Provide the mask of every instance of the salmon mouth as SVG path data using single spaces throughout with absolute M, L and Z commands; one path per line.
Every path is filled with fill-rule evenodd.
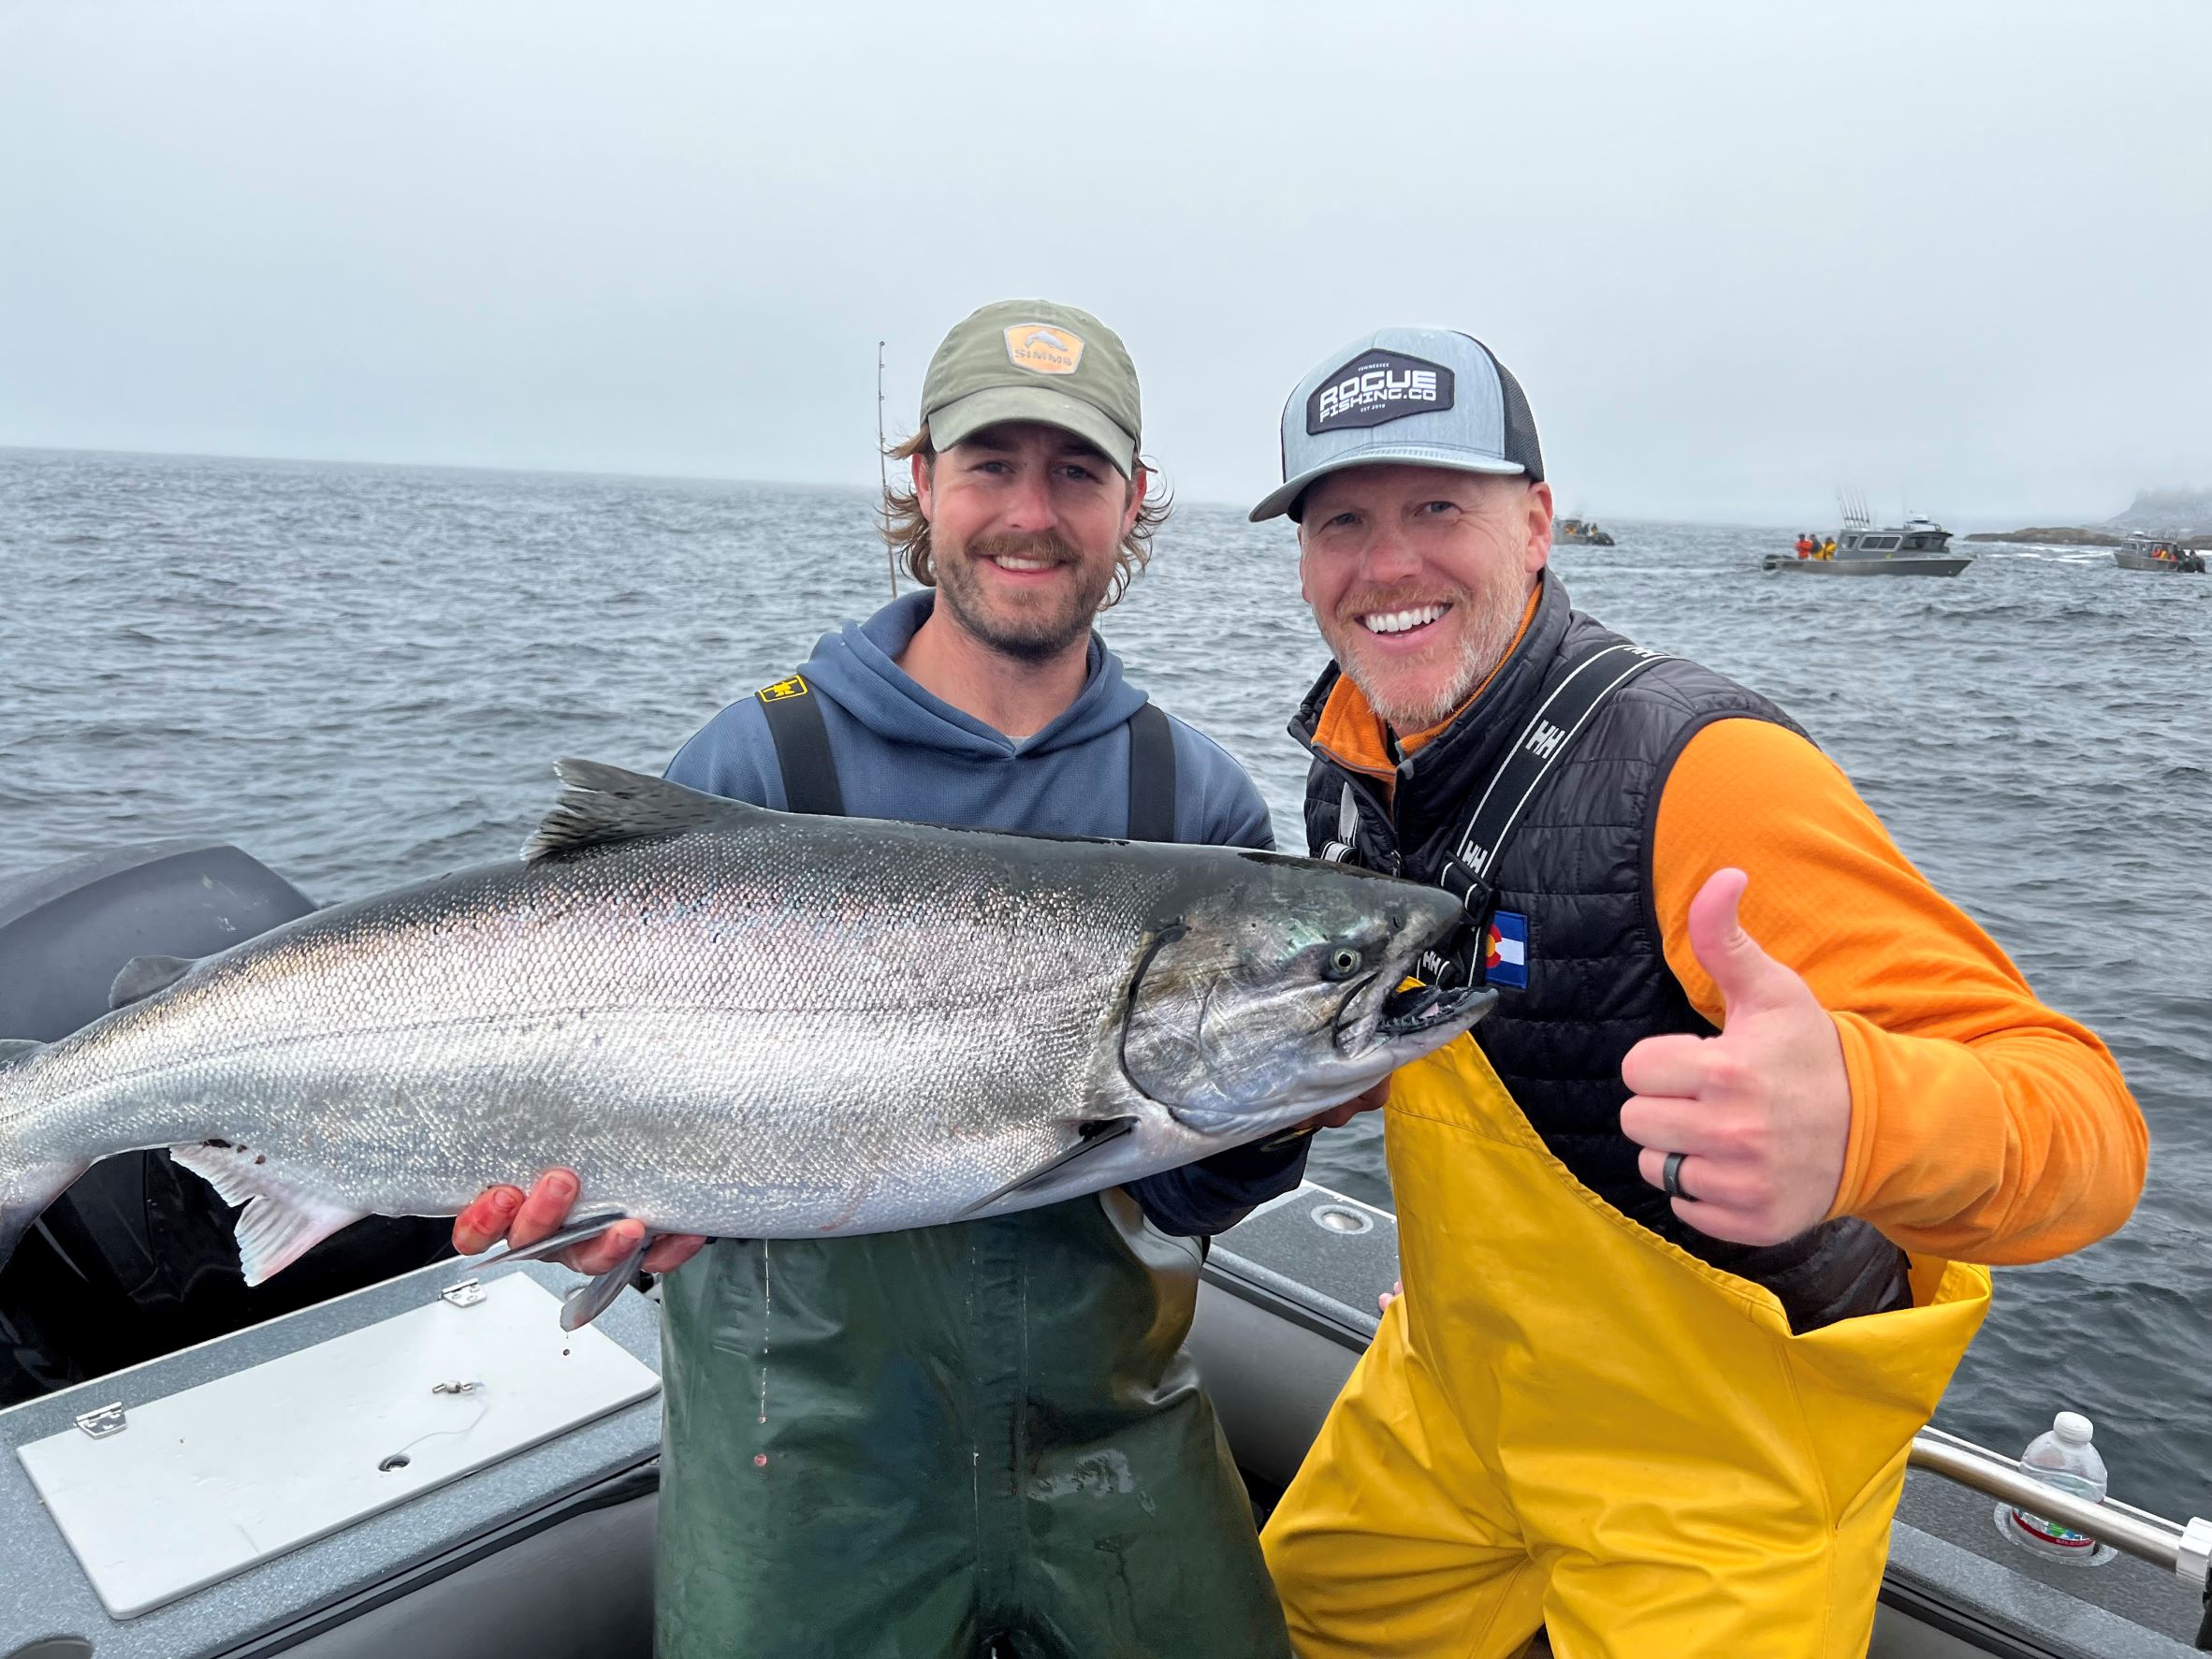
M 1441 1028 L 1463 1029 L 1477 1022 L 1498 999 L 1496 990 L 1485 985 L 1440 986 L 1411 981 L 1387 970 L 1365 979 L 1341 1004 L 1335 1025 L 1335 1044 L 1347 1056 L 1363 1055 L 1387 1045 L 1418 1041 Z M 1384 992 L 1386 982 L 1396 987 Z
M 1496 1000 L 1496 990 L 1484 985 L 1435 986 L 1415 982 L 1397 989 L 1384 998 L 1375 1031 L 1378 1040 L 1389 1041 L 1419 1036 L 1443 1026 L 1472 1023 L 1463 1018 L 1470 1009 L 1484 1008 Z

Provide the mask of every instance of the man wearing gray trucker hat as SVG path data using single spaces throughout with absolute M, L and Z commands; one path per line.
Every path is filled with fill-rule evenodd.
M 1201 1241 L 1300 1179 L 1304 1142 L 1290 1136 L 1107 1192 L 1009 1216 L 906 1232 L 812 1242 L 720 1240 L 663 1281 L 664 1405 L 655 1640 L 662 1659 L 757 1656 L 1269 1659 L 1288 1652 L 1244 1489 L 1182 1346 L 1194 1311 Z M 1137 375 L 1119 338 L 1084 311 L 1025 299 L 983 307 L 950 331 L 930 363 L 903 480 L 881 503 L 886 536 L 920 589 L 821 639 L 810 661 L 716 715 L 676 756 L 667 776 L 686 785 L 773 808 L 1043 833 L 1273 847 L 1266 808 L 1240 766 L 1200 733 L 1150 706 L 1092 626 L 1142 560 L 1163 509 L 1149 497 Z M 503 1232 L 525 1244 L 557 1229 L 576 1195 L 573 1174 L 558 1171 L 531 1196 L 496 1188 L 457 1221 L 457 1243 L 478 1250 Z M 571 1265 L 605 1272 L 636 1242 L 633 1225 L 572 1253 Z M 661 1240 L 647 1266 L 674 1269 L 705 1241 Z
M 1445 885 L 1467 910 L 1465 939 L 1423 965 L 1428 977 L 1482 977 L 1499 1000 L 1475 1030 L 1391 1079 L 1386 1133 L 1404 1283 L 1264 1535 L 1299 1653 L 1474 1659 L 1517 1653 L 1541 1623 L 1559 1655 L 1863 1654 L 1907 1452 L 1987 1305 L 1986 1263 L 2045 1259 L 2116 1230 L 2141 1191 L 2145 1128 L 2110 1055 L 2088 1031 L 2038 1003 L 2003 953 L 1908 864 L 1842 775 L 1774 704 L 1695 663 L 1640 648 L 1572 609 L 1549 563 L 1551 498 L 1528 400 L 1484 344 L 1455 331 L 1388 328 L 1333 352 L 1293 390 L 1281 416 L 1283 482 L 1251 514 L 1297 520 L 1302 591 L 1334 658 L 1291 727 L 1312 754 L 1304 817 L 1314 852 Z

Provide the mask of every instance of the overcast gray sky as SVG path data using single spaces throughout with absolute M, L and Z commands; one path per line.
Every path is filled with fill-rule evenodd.
M 1129 342 L 1144 384 L 1147 444 L 1186 500 L 1249 502 L 1275 480 L 1275 414 L 1299 374 L 1353 334 L 1390 322 L 1447 324 L 1482 336 L 1527 386 L 1564 509 L 1604 516 L 1822 520 L 1838 482 L 1966 524 L 2108 516 L 2139 486 L 2212 486 L 2212 5 L 2176 4 L 1302 5 L 567 5 L 546 0 L 248 4 L 0 0 L 0 443 L 861 483 L 873 479 L 875 341 L 887 339 L 893 428 L 910 429 L 926 357 L 949 324 L 987 298 L 1041 294 L 1094 309 Z

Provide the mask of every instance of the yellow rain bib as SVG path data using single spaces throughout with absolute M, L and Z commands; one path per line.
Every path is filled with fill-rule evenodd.
M 1926 1423 L 1989 1303 L 1986 1270 L 1927 1258 L 1912 1262 L 1913 1306 L 1793 1335 L 1777 1300 L 1763 1288 L 1711 1267 L 1630 1220 L 1584 1187 L 1544 1145 L 1469 1037 L 1397 1073 L 1386 1119 L 1405 1294 L 1392 1304 L 1262 1538 L 1301 1659 L 1486 1659 L 1518 1653 L 1541 1623 L 1560 1659 L 1862 1655 L 1866 1651 L 1912 1434 Z

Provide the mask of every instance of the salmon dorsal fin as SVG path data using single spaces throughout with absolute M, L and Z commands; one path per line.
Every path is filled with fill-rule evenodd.
M 534 862 L 629 840 L 673 836 L 711 825 L 733 827 L 754 820 L 764 809 L 604 764 L 566 758 L 555 765 L 563 791 L 521 851 L 525 862 Z

